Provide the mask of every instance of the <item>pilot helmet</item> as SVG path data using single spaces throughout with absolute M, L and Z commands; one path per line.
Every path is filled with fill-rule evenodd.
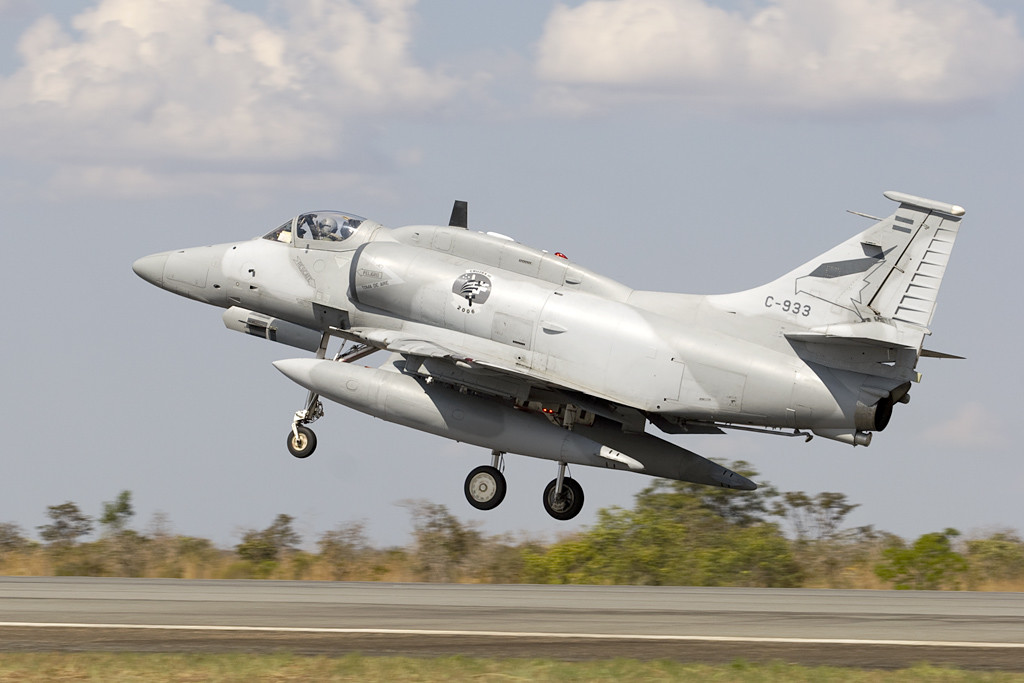
M 332 234 L 337 232 L 338 228 L 337 222 L 334 218 L 325 216 L 318 219 L 317 224 L 322 234 Z

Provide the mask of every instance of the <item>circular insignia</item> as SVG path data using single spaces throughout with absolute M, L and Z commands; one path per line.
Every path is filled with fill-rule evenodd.
M 471 308 L 475 304 L 483 304 L 489 296 L 492 286 L 490 278 L 485 274 L 477 272 L 468 272 L 457 278 L 452 287 L 452 292 L 466 300 Z

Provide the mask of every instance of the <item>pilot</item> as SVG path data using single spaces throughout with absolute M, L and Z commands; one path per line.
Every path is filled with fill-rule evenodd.
M 314 231 L 319 239 L 338 241 L 344 239 L 338 232 L 338 223 L 334 218 L 326 216 L 320 218 L 317 222 L 317 230 Z

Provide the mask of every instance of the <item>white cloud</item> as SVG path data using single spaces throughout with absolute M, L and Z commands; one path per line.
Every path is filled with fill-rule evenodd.
M 774 106 L 786 109 L 823 109 L 880 104 L 934 105 L 986 97 L 1008 89 L 1024 66 L 1024 43 L 1012 18 L 999 16 L 979 0 L 761 0 L 751 12 L 727 11 L 706 0 L 589 0 L 574 8 L 558 5 L 550 15 L 538 47 L 536 71 L 540 79 L 554 86 L 547 94 L 568 106 L 584 107 L 598 102 L 653 96 L 737 106 Z
M 426 111 L 449 99 L 459 86 L 452 78 L 416 65 L 409 54 L 412 0 L 293 0 L 283 3 L 280 23 L 232 7 L 223 0 L 103 0 L 73 18 L 70 31 L 50 15 L 38 20 L 22 35 L 17 48 L 23 64 L 13 73 L 0 79 L 0 142 L 9 154 L 94 168 L 91 178 L 140 179 L 139 188 L 159 185 L 152 166 L 159 163 L 248 164 L 263 171 L 274 164 L 337 159 L 348 141 L 364 139 L 375 118 Z

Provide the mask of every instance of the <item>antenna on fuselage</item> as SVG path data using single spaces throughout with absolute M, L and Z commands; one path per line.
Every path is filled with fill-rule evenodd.
M 452 211 L 449 226 L 454 227 L 460 227 L 468 230 L 468 202 L 461 200 L 455 200 Z

